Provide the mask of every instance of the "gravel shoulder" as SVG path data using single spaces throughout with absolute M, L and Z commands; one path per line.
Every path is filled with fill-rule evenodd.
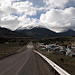
M 37 54 L 36 53 L 34 54 L 37 62 L 37 67 L 39 74 L 40 75 L 54 75 L 54 74 L 50 65 L 43 59 L 41 58 L 43 57 L 41 57 Z

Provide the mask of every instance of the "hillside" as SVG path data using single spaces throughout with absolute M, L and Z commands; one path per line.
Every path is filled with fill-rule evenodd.
M 59 33 L 59 36 L 75 36 L 75 31 L 71 29 L 68 30 L 64 32 Z
M 0 37 L 19 37 L 22 36 L 14 31 L 12 31 L 9 29 L 0 27 Z
M 75 36 L 75 31 L 70 29 L 64 32 L 58 33 L 52 31 L 46 28 L 40 27 L 36 27 L 29 29 L 24 28 L 26 29 L 16 29 L 15 31 L 11 31 L 10 29 L 0 27 L 0 37 L 29 37 L 34 39 L 35 38 L 44 38 L 53 37 L 66 36 Z
M 54 37 L 58 34 L 48 29 L 39 27 L 34 27 L 36 28 L 29 29 L 17 30 L 15 31 L 18 32 L 21 34 L 24 34 L 28 36 L 33 38 L 37 38 L 50 37 Z

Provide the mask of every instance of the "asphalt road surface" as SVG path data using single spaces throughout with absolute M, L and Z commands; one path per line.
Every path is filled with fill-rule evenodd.
M 46 62 L 45 60 L 40 57 L 40 56 L 33 52 L 33 47 L 32 43 L 30 43 L 27 45 L 27 49 L 24 51 L 10 56 L 0 60 L 0 75 L 54 75 L 50 67 Z

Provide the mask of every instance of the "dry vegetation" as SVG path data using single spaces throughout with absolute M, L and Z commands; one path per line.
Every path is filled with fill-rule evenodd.
M 24 38 L 14 38 L 16 39 L 10 38 L 5 38 L 2 40 L 0 40 L 0 58 L 3 58 L 7 56 L 11 55 L 15 53 L 25 45 L 28 43 L 28 40 Z M 4 40 L 5 39 L 7 40 Z
M 23 46 L 20 46 L 16 44 L 11 43 L 9 44 L 0 44 L 0 58 L 2 58 L 9 55 L 14 53 L 22 47 Z

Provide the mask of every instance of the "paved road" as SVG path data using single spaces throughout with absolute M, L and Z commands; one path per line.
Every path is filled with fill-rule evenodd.
M 0 62 L 0 75 L 53 75 L 53 72 L 51 71 L 49 66 L 40 56 L 33 52 L 33 47 L 32 43 L 29 43 L 26 50 L 20 53 L 14 54 L 16 55 L 11 55 L 11 56 L 4 58 L 6 59 L 1 59 Z

